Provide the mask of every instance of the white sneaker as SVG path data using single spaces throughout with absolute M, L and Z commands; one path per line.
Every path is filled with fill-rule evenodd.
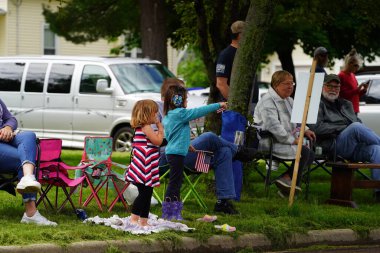
M 31 217 L 28 217 L 25 212 L 21 220 L 21 223 L 30 223 L 38 225 L 47 226 L 57 226 L 57 223 L 55 222 L 50 221 L 39 213 L 38 209 L 35 214 Z
M 17 192 L 21 194 L 26 193 L 32 193 L 39 192 L 41 188 L 41 184 L 37 181 L 34 175 L 29 175 L 21 178 L 21 179 L 17 185 L 16 188 Z

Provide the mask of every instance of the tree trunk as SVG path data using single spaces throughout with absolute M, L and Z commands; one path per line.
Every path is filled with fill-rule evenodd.
M 263 49 L 265 39 L 270 25 L 274 15 L 274 8 L 278 1 L 276 0 L 251 0 L 250 8 L 249 8 L 246 21 L 247 23 L 243 36 L 240 42 L 240 46 L 236 54 L 233 66 L 231 78 L 231 87 L 228 101 L 229 103 L 229 109 L 240 113 L 248 118 L 248 110 L 250 102 L 250 96 L 253 82 L 257 68 L 260 62 L 262 49 Z
M 207 27 L 208 27 L 207 20 L 206 12 L 205 12 L 203 0 L 197 0 L 194 2 L 194 6 L 197 16 L 197 21 L 199 44 L 202 56 L 202 59 L 205 64 L 207 71 L 208 77 L 210 84 L 210 94 L 208 99 L 208 103 L 213 103 L 217 101 L 218 89 L 217 91 L 215 80 L 215 61 L 212 56 L 208 41 L 209 39 Z M 207 131 L 211 131 L 217 134 L 220 132 L 221 120 L 220 115 L 215 113 L 211 113 L 207 115 L 205 128 Z
M 277 50 L 276 53 L 278 54 L 280 62 L 281 62 L 282 69 L 287 71 L 291 73 L 293 75 L 294 81 L 296 80 L 295 71 L 293 60 L 292 58 L 293 44 L 289 47 L 290 48 L 279 50 Z
M 152 59 L 159 60 L 163 65 L 167 66 L 167 42 L 166 21 L 165 17 L 166 11 L 165 4 L 165 0 L 139 0 L 139 6 L 141 13 L 140 18 L 141 38 L 142 44 L 141 42 L 142 52 L 143 56 Z

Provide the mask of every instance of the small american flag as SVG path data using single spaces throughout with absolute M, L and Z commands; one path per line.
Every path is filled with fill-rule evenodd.
M 197 150 L 196 152 L 198 153 L 195 165 L 195 168 L 197 172 L 208 173 L 211 161 L 212 155 L 214 153 L 207 151 Z

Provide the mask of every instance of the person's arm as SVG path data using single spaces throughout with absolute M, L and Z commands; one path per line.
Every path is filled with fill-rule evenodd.
M 272 104 L 265 104 L 262 108 L 262 112 L 261 112 L 263 124 L 263 129 L 268 130 L 273 135 L 277 142 L 287 144 L 296 144 L 296 139 L 292 134 L 292 133 L 287 131 L 281 123 L 279 119 L 279 113 L 276 107 Z
M 348 78 L 347 76 L 339 75 L 341 82 L 340 95 L 341 93 L 342 97 L 350 98 L 356 95 L 360 94 L 360 89 L 357 84 L 356 78 L 355 77 L 351 78 L 353 77 Z
M 0 128 L 0 141 L 9 142 L 13 139 L 14 135 L 13 131 L 17 129 L 17 121 L 15 117 L 11 114 L 1 99 L 0 101 L 0 108 L 2 111 L 2 120 L 3 122 L 1 127 Z
M 3 124 L 2 125 L 3 127 L 8 126 L 10 127 L 12 131 L 16 130 L 17 128 L 17 123 L 18 125 L 16 118 L 11 114 L 6 106 L 3 102 L 4 101 L 0 100 L 0 107 L 1 107 L 3 112 L 2 115 Z
M 321 101 L 320 105 L 316 124 L 312 125 L 309 126 L 312 131 L 317 135 L 315 136 L 327 136 L 339 133 L 348 126 L 334 123 L 327 120 L 325 114 L 326 114 L 325 110 L 327 110 L 324 105 Z
M 226 100 L 228 99 L 229 91 L 229 87 L 227 81 L 228 83 L 228 78 L 224 77 L 216 77 L 216 86 L 219 90 L 222 95 Z
M 157 146 L 160 146 L 163 140 L 164 134 L 163 127 L 161 123 L 162 122 L 157 121 L 156 123 L 158 130 L 159 131 L 154 131 L 151 125 L 146 125 L 142 127 L 142 130 L 147 137 L 151 142 L 153 144 Z
M 361 96 L 365 94 L 366 94 L 369 84 L 369 81 L 361 83 L 358 87 L 359 91 L 359 95 Z
M 314 142 L 316 141 L 316 136 L 314 132 L 309 129 L 307 129 L 304 134 L 308 139 Z
M 202 117 L 210 113 L 219 109 L 219 108 L 223 108 L 225 109 L 227 108 L 227 104 L 226 102 L 222 102 L 220 103 L 216 103 L 203 106 L 197 108 L 189 109 L 183 109 L 183 111 L 179 112 L 179 114 L 183 122 L 188 122 L 195 119 Z

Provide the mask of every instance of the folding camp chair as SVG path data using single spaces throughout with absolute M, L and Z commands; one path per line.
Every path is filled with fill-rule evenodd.
M 212 152 L 198 150 L 198 158 L 195 165 L 196 168 L 189 168 L 185 166 L 183 171 L 184 181 L 181 189 L 182 201 L 184 204 L 188 198 L 192 195 L 199 205 L 201 207 L 206 211 L 208 210 L 207 206 L 203 199 L 197 191 L 197 186 L 200 180 L 204 174 L 208 173 L 212 157 Z M 156 198 L 161 205 L 164 197 L 167 185 L 165 179 L 167 179 L 169 175 L 170 171 L 169 164 L 165 164 L 160 167 L 160 181 L 163 186 L 163 194 L 161 198 L 154 189 L 153 193 Z M 202 158 L 202 155 L 205 155 L 205 159 Z
M 16 196 L 16 193 L 15 188 L 18 181 L 18 176 L 16 172 L 8 172 L 10 173 L 6 173 L 0 174 L 0 190 L 1 190 L 5 191 L 14 196 Z
M 280 165 L 282 164 L 287 170 L 293 165 L 288 163 L 291 162 L 293 163 L 294 159 L 284 159 L 277 157 L 273 155 L 273 145 L 274 141 L 273 136 L 269 131 L 260 129 L 259 127 L 253 125 L 248 127 L 247 131 L 251 131 L 251 135 L 254 128 L 258 141 L 265 139 L 268 139 L 269 143 L 269 149 L 258 153 L 256 160 L 261 160 L 261 159 L 265 160 L 266 167 L 266 172 L 261 172 L 258 168 L 254 168 L 264 180 L 265 184 L 265 193 L 267 197 L 269 194 L 269 187 L 278 179 L 283 175 L 272 178 L 272 171 L 273 161 L 277 161 Z M 309 184 L 308 177 L 303 177 L 304 180 L 307 186 L 306 191 L 306 197 L 308 194 L 308 186 Z M 248 141 L 247 145 L 252 146 L 253 144 Z M 257 142 L 256 147 L 259 146 Z
M 14 170 L 10 169 L 8 170 L 3 168 L 2 171 L 2 173 L 0 175 L 0 190 L 1 190 L 5 191 L 14 196 L 16 196 L 16 186 L 19 180 L 18 181 L 18 177 L 17 168 L 14 168 Z M 37 138 L 37 144 L 39 140 Z
M 82 170 L 87 167 L 87 165 L 75 166 L 70 166 L 61 161 L 62 139 L 40 139 L 37 144 L 38 149 L 37 156 L 37 177 L 42 186 L 39 198 L 36 203 L 37 207 L 42 201 L 47 209 L 49 205 L 50 207 L 57 210 L 59 213 L 68 201 L 75 212 L 76 208 L 71 198 L 72 195 L 77 188 L 82 184 L 85 179 L 84 176 L 74 179 L 70 178 L 69 171 L 78 170 Z M 56 187 L 54 206 L 52 204 L 48 196 L 48 194 L 54 186 Z M 62 203 L 58 206 L 58 189 L 61 188 L 65 196 L 65 198 Z
M 120 174 L 113 170 L 113 168 L 118 167 L 124 170 L 128 167 L 111 161 L 112 149 L 112 138 L 107 136 L 105 137 L 85 137 L 84 143 L 85 141 L 81 164 L 87 164 L 88 166 L 83 172 L 88 182 L 91 189 L 91 193 L 84 202 L 82 206 L 87 206 L 94 197 L 100 210 L 102 210 L 102 202 L 100 199 L 98 194 L 101 189 L 104 189 L 104 205 L 108 207 L 108 191 L 112 186 L 115 190 L 117 195 L 110 205 L 108 211 L 111 211 L 116 203 L 120 200 L 126 209 L 129 209 L 122 195 L 129 185 L 129 183 L 125 182 L 123 174 Z M 82 199 L 83 187 L 81 187 L 79 203 L 82 203 Z

